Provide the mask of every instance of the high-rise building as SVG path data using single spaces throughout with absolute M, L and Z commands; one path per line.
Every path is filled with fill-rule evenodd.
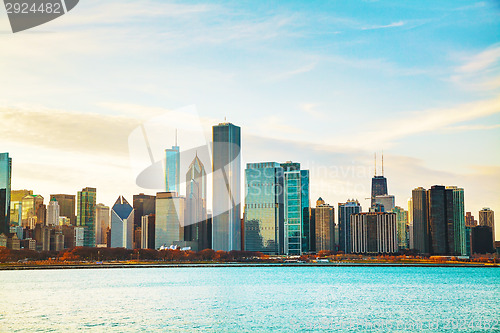
M 134 217 L 134 212 L 133 208 L 127 201 L 123 196 L 119 196 L 111 210 L 111 247 L 121 247 L 129 249 L 133 249 Z
M 25 228 L 34 229 L 35 225 L 43 222 L 38 219 L 40 216 L 43 209 L 43 205 L 44 199 L 41 195 L 28 195 L 23 198 L 21 202 L 22 210 L 22 227 Z
M 474 216 L 473 216 L 471 212 L 466 212 L 465 219 L 465 226 L 468 227 L 473 227 L 477 226 L 477 221 Z
M 447 215 L 448 225 L 448 251 L 453 254 L 462 255 L 466 255 L 467 251 L 466 247 L 465 222 L 464 193 L 464 189 L 456 186 L 447 186 L 446 188 L 448 195 L 451 195 L 452 204 L 451 213 L 448 217 Z
M 7 238 L 7 235 L 10 231 L 10 221 L 7 221 L 6 205 L 7 199 L 7 190 L 4 188 L 0 188 L 0 234 Z
M 339 235 L 339 249 L 345 253 L 351 253 L 351 229 L 350 216 L 353 214 L 357 214 L 362 212 L 362 208 L 358 200 L 352 199 L 344 203 L 338 203 L 338 213 Z
M 90 247 L 95 247 L 95 229 L 96 207 L 96 188 L 87 187 L 77 192 L 77 220 L 76 225 L 83 228 L 83 246 Z
M 10 217 L 10 224 L 16 226 L 22 226 L 22 200 L 25 196 L 29 195 L 33 195 L 33 191 L 24 189 L 22 190 L 12 190 L 11 193 Z
M 494 253 L 493 239 L 493 235 L 492 228 L 487 225 L 481 225 L 471 228 L 471 254 L 479 254 Z
M 398 206 L 395 206 L 391 211 L 391 212 L 396 214 L 396 218 L 398 245 L 399 249 L 404 249 L 408 248 L 407 238 L 407 229 L 408 215 L 408 211 L 407 211 L 402 208 Z
M 95 226 L 96 234 L 96 244 L 107 244 L 107 238 L 106 236 L 107 230 L 111 228 L 110 217 L 110 208 L 102 203 L 96 204 L 96 228 Z
M 493 235 L 493 239 L 495 239 L 495 234 L 494 215 L 494 211 L 489 208 L 483 208 L 483 209 L 479 211 L 479 225 L 484 226 L 489 226 L 492 230 Z
M 315 213 L 315 238 L 316 252 L 323 251 L 335 251 L 335 234 L 334 207 L 331 206 L 325 203 L 323 199 L 319 198 L 316 204 Z
M 427 194 L 428 196 L 428 213 L 429 225 L 430 249 L 432 254 L 443 255 L 448 254 L 448 218 L 451 205 L 450 198 L 444 186 L 436 185 L 431 187 Z
M 50 196 L 50 200 L 54 199 L 58 202 L 60 210 L 60 216 L 64 216 L 70 219 L 70 221 L 72 225 L 76 225 L 75 205 L 76 205 L 75 195 L 63 194 L 51 194 Z
M 208 248 L 207 211 L 206 205 L 207 195 L 207 182 L 205 169 L 203 164 L 197 155 L 195 157 L 189 166 L 186 175 L 186 203 L 184 237 L 186 241 L 197 243 L 197 251 Z
M 310 227 L 309 224 L 310 217 L 309 182 L 309 170 L 300 170 L 300 163 L 288 162 L 280 164 L 284 171 L 284 235 L 284 253 L 290 255 L 297 255 L 310 251 L 309 240 Z
M 387 195 L 378 195 L 372 198 L 372 207 L 379 205 L 383 206 L 385 212 L 390 212 L 395 206 L 395 199 L 394 195 L 389 195 L 385 194 Z
M 134 228 L 141 227 L 142 223 L 142 216 L 146 216 L 155 213 L 155 207 L 156 197 L 153 195 L 148 195 L 141 193 L 137 195 L 133 195 L 134 222 Z
M 410 249 L 414 249 L 413 230 L 413 199 L 409 197 L 408 202 L 408 215 L 407 230 L 408 230 L 407 234 L 408 238 L 407 242 L 409 250 Z
M 55 226 L 59 225 L 60 208 L 56 199 L 54 198 L 52 199 L 51 199 L 47 208 L 47 212 L 46 223 L 47 226 Z
M 351 253 L 371 253 L 375 254 L 384 253 L 394 253 L 398 252 L 397 228 L 396 223 L 396 214 L 392 213 L 369 212 L 367 213 L 352 214 L 350 217 L 351 229 L 351 237 L 352 249 Z
M 2 195 L 3 199 L 0 203 L 3 207 L 1 210 L 2 214 L 0 217 L 0 233 L 10 233 L 10 212 L 11 190 L 12 164 L 12 160 L 9 156 L 9 153 L 0 153 L 0 189 L 5 189 L 5 194 Z
M 412 192 L 412 203 L 413 211 L 412 215 L 413 219 L 413 226 L 412 230 L 413 240 L 413 249 L 414 249 L 421 253 L 430 253 L 429 244 L 429 237 L 428 214 L 427 191 L 422 187 L 417 187 Z
M 166 156 L 165 173 L 165 178 L 166 192 L 174 192 L 180 195 L 180 149 L 177 143 L 177 132 L 176 130 L 175 145 L 170 149 L 166 149 L 165 152 Z
M 141 247 L 144 249 L 155 249 L 155 214 L 148 214 L 150 215 L 142 216 L 141 221 Z
M 241 158 L 240 154 L 241 138 L 240 127 L 234 125 L 230 123 L 221 123 L 213 127 L 213 203 L 212 248 L 215 250 L 229 251 L 234 250 L 241 250 L 241 209 L 240 188 Z
M 284 207 L 283 186 L 284 178 L 283 169 L 278 162 L 264 162 L 262 163 L 248 163 L 245 172 L 245 193 L 244 228 L 244 242 L 246 251 L 258 251 L 269 254 L 282 254 L 284 251 Z
M 156 196 L 155 231 L 155 248 L 158 249 L 162 246 L 169 246 L 174 245 L 174 242 L 184 241 L 184 221 L 185 199 L 186 198 L 177 196 L 177 194 L 173 192 L 158 192 Z

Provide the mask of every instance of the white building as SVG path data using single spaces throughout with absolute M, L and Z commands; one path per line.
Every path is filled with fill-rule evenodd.
M 58 203 L 56 199 L 54 197 L 49 203 L 46 214 L 46 225 L 49 226 L 55 226 L 59 225 L 59 220 L 60 208 Z
M 111 247 L 121 247 L 129 249 L 133 248 L 134 217 L 134 211 L 132 206 L 120 195 L 117 200 L 113 206 L 111 212 Z

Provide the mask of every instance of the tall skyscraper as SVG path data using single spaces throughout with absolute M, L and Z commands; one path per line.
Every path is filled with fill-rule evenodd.
M 352 214 L 350 218 L 351 220 L 351 231 L 352 253 L 371 253 L 375 254 L 382 253 L 394 253 L 398 252 L 397 230 L 396 221 L 396 214 L 392 213 L 369 212 L 367 213 Z
M 50 196 L 50 200 L 54 199 L 58 202 L 60 209 L 60 216 L 64 216 L 70 219 L 70 221 L 72 225 L 76 225 L 76 221 L 75 208 L 76 204 L 75 195 L 63 194 L 51 194 Z
M 488 226 L 492 228 L 493 236 L 494 239 L 495 237 L 494 214 L 494 211 L 489 208 L 483 208 L 483 209 L 479 211 L 479 225 L 484 226 Z
M 96 228 L 95 226 L 96 234 L 96 244 L 107 244 L 107 231 L 111 228 L 110 217 L 110 208 L 102 203 L 96 204 Z
M 284 251 L 284 205 L 283 186 L 284 178 L 283 169 L 278 162 L 264 162 L 262 163 L 248 163 L 245 172 L 245 189 L 244 242 L 246 251 L 258 251 L 269 254 L 282 254 Z
M 481 225 L 471 228 L 471 254 L 479 254 L 494 253 L 495 249 L 493 240 L 494 238 L 491 227 L 487 225 Z
M 46 223 L 47 226 L 55 226 L 59 225 L 60 208 L 58 203 L 56 199 L 52 198 L 54 199 L 51 199 L 47 208 L 47 212 Z
M 315 210 L 315 238 L 316 252 L 323 251 L 335 251 L 335 234 L 334 207 L 327 204 L 319 197 Z
M 36 224 L 44 222 L 39 220 L 40 215 L 40 211 L 43 210 L 43 206 L 44 198 L 40 195 L 28 195 L 23 198 L 21 202 L 22 210 L 22 227 L 25 228 L 34 229 Z
M 2 195 L 2 199 L 0 203 L 3 206 L 1 210 L 2 214 L 0 217 L 0 233 L 10 233 L 10 212 L 11 190 L 12 164 L 12 160 L 9 156 L 9 153 L 0 153 L 0 189 L 5 189 L 5 194 Z
M 134 212 L 133 208 L 127 201 L 123 196 L 119 196 L 111 210 L 111 247 L 121 247 L 129 249 L 133 249 L 134 218 Z
M 196 242 L 197 244 L 197 250 L 208 248 L 207 211 L 206 207 L 207 193 L 207 184 L 205 168 L 197 154 L 189 166 L 186 175 L 186 201 L 185 222 L 184 235 L 185 241 Z
M 83 235 L 84 237 L 83 242 L 83 246 L 88 247 L 95 247 L 95 229 L 96 207 L 96 188 L 87 187 L 77 192 L 77 221 L 76 223 L 77 227 L 84 227 Z
M 456 186 L 447 186 L 446 188 L 448 195 L 451 195 L 451 203 L 452 207 L 450 216 L 447 216 L 448 224 L 448 252 L 459 255 L 466 255 L 467 251 L 466 247 L 465 220 L 464 195 L 464 189 Z
M 338 213 L 339 235 L 339 249 L 345 253 L 351 253 L 351 230 L 350 215 L 355 214 L 361 213 L 362 209 L 358 200 L 352 199 L 344 203 L 338 203 Z
M 156 197 L 153 195 L 148 195 L 141 193 L 137 195 L 133 195 L 134 222 L 135 228 L 141 227 L 142 221 L 142 216 L 146 216 L 155 213 L 155 207 Z
M 141 247 L 144 249 L 155 249 L 155 214 L 150 214 L 146 216 L 142 216 L 141 221 Z
M 234 125 L 230 123 L 221 123 L 213 127 L 213 204 L 212 249 L 217 250 L 229 251 L 234 250 L 241 250 L 241 209 L 240 188 L 241 158 L 240 154 L 241 138 L 240 127 Z
M 413 229 L 412 233 L 413 237 L 413 249 L 414 249 L 421 253 L 430 253 L 429 244 L 429 237 L 428 214 L 427 193 L 425 189 L 421 187 L 417 187 L 412 191 L 413 221 Z
M 166 155 L 166 166 L 165 173 L 166 179 L 165 177 L 166 183 L 166 192 L 174 192 L 179 194 L 180 186 L 180 149 L 177 144 L 170 149 L 165 149 Z
M 285 254 L 293 255 L 297 255 L 310 251 L 309 242 L 309 237 L 310 229 L 309 222 L 310 218 L 309 181 L 309 170 L 300 170 L 300 163 L 289 162 L 280 164 L 284 171 L 284 225 L 285 223 L 284 250 Z
M 184 222 L 185 198 L 177 196 L 177 194 L 173 192 L 158 192 L 156 196 L 155 231 L 155 248 L 158 249 L 162 246 L 168 247 L 175 244 L 175 242 L 184 241 Z
M 408 234 L 408 248 L 410 249 L 414 249 L 413 228 L 413 199 L 409 197 L 408 202 L 408 220 L 407 224 Z
M 391 211 L 391 212 L 396 214 L 396 218 L 398 245 L 399 249 L 404 249 L 408 248 L 407 239 L 408 239 L 407 234 L 408 211 L 407 211 L 402 208 L 398 206 L 395 206 Z
M 11 193 L 10 216 L 10 225 L 21 226 L 22 224 L 22 200 L 25 196 L 33 194 L 33 191 L 24 189 L 25 190 L 12 190 Z

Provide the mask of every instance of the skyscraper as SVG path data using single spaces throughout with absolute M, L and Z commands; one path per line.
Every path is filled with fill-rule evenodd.
M 465 219 L 465 223 L 466 227 L 475 227 L 477 225 L 477 221 L 474 216 L 473 216 L 471 212 L 466 212 Z
M 47 212 L 46 225 L 51 226 L 55 226 L 59 225 L 60 208 L 56 199 L 54 198 L 52 199 L 51 199 L 47 208 Z
M 96 188 L 87 187 L 77 192 L 77 221 L 76 223 L 77 227 L 84 227 L 84 235 L 83 246 L 90 247 L 95 247 L 95 229 L 96 207 Z
M 110 208 L 102 203 L 96 204 L 96 244 L 107 244 L 107 232 L 110 227 L 111 229 L 110 218 Z
M 123 196 L 119 196 L 111 210 L 111 247 L 121 247 L 129 249 L 133 249 L 134 218 L 134 212 L 133 208 L 126 200 Z
M 134 222 L 135 228 L 141 227 L 142 221 L 142 216 L 146 216 L 155 213 L 155 207 L 156 197 L 153 195 L 148 195 L 141 193 L 137 195 L 133 195 Z
M 40 212 L 43 206 L 44 198 L 40 195 L 28 195 L 23 198 L 21 202 L 22 210 L 22 227 L 25 228 L 34 229 L 36 224 L 43 223 L 39 220 Z
M 22 200 L 25 196 L 34 194 L 32 190 L 22 189 L 24 190 L 12 190 L 11 193 L 10 216 L 10 224 L 17 226 L 22 226 Z
M 141 221 L 141 247 L 144 249 L 155 249 L 155 214 L 150 214 L 146 216 L 142 216 Z
M 184 220 L 185 198 L 177 196 L 176 192 L 158 192 L 156 197 L 155 230 L 155 248 L 158 249 L 162 246 L 168 247 L 175 244 L 174 242 L 184 241 Z
M 448 224 L 448 241 L 449 247 L 448 252 L 459 255 L 466 255 L 467 251 L 466 247 L 465 220 L 464 195 L 464 189 L 456 186 L 446 186 L 447 194 L 452 196 L 451 201 L 452 208 L 450 216 L 447 216 Z
M 353 214 L 357 214 L 362 212 L 362 208 L 357 200 L 353 199 L 348 201 L 345 203 L 338 203 L 338 213 L 339 235 L 339 249 L 345 253 L 351 253 L 351 229 L 350 216 Z
M 63 194 L 51 194 L 50 196 L 50 200 L 55 199 L 56 199 L 59 205 L 60 209 L 60 216 L 64 216 L 70 219 L 70 221 L 72 225 L 76 225 L 75 205 L 75 195 Z
M 409 212 L 398 206 L 396 206 L 390 211 L 396 214 L 397 236 L 399 249 L 404 249 L 408 248 L 407 239 L 408 239 L 407 234 L 407 229 L 408 213 Z
M 196 242 L 198 251 L 207 248 L 208 248 L 207 211 L 206 207 L 207 191 L 206 187 L 207 185 L 206 174 L 204 166 L 197 154 L 189 166 L 186 175 L 186 201 L 185 222 L 184 235 L 185 241 Z
M 229 251 L 234 250 L 241 250 L 241 222 L 240 218 L 241 212 L 240 186 L 241 160 L 240 152 L 241 140 L 240 127 L 234 125 L 230 123 L 221 123 L 213 127 L 213 201 L 212 248 L 215 250 Z
M 430 253 L 429 244 L 429 237 L 428 214 L 427 193 L 425 189 L 421 187 L 417 187 L 412 191 L 413 223 L 413 229 L 412 233 L 413 237 L 413 249 L 414 249 L 421 253 Z
M 327 204 L 319 197 L 315 210 L 315 234 L 316 252 L 323 251 L 335 251 L 335 236 L 334 207 Z
M 284 234 L 284 254 L 295 255 L 301 254 L 310 250 L 309 245 L 309 235 L 310 231 L 309 224 L 310 205 L 309 194 L 309 170 L 300 170 L 300 163 L 288 162 L 280 164 L 284 171 Z
M 166 192 L 174 192 L 179 194 L 180 186 L 180 149 L 177 144 L 170 149 L 165 149 L 166 155 L 166 165 L 165 174 Z
M 11 190 L 12 164 L 12 160 L 9 156 L 9 153 L 0 153 L 0 189 L 5 189 L 5 194 L 2 195 L 2 200 L 0 201 L 0 205 L 4 205 L 1 210 L 2 213 L 0 217 L 0 233 L 10 233 L 10 212 Z
M 284 217 L 284 208 L 283 185 L 284 178 L 283 169 L 278 162 L 264 162 L 262 163 L 248 163 L 245 172 L 245 189 L 244 242 L 246 251 L 258 251 L 269 254 L 280 254 L 284 252 L 284 225 L 283 221 Z
M 351 233 L 352 253 L 372 253 L 376 254 L 381 253 L 394 253 L 398 252 L 397 237 L 396 214 L 392 213 L 369 212 L 367 213 L 352 214 L 350 218 L 351 226 Z
M 491 228 L 493 243 L 495 240 L 495 234 L 494 215 L 494 211 L 489 208 L 483 208 L 483 209 L 479 211 L 479 225 L 482 226 L 487 226 Z M 493 248 L 495 248 L 494 245 Z

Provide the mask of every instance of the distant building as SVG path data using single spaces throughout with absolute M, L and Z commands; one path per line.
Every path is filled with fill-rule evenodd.
M 89 247 L 95 247 L 95 229 L 96 207 L 96 188 L 86 187 L 77 193 L 77 221 L 76 223 L 77 227 L 84 227 L 84 246 Z
M 55 226 L 59 225 L 59 216 L 60 208 L 56 199 L 54 197 L 49 203 L 47 210 L 46 225 L 51 226 Z
M 351 237 L 352 249 L 351 253 L 369 254 L 398 253 L 397 225 L 396 224 L 396 214 L 392 213 L 387 213 L 369 212 L 367 213 L 352 214 L 350 218 L 351 220 Z
M 155 230 L 155 248 L 158 249 L 162 246 L 168 247 L 179 241 L 184 241 L 184 221 L 185 199 L 186 198 L 177 196 L 177 194 L 172 192 L 158 192 L 156 196 Z
M 408 214 L 407 231 L 408 241 L 407 239 L 408 248 L 410 249 L 414 249 L 413 232 L 413 202 L 412 198 L 408 198 Z
M 357 214 L 362 212 L 362 208 L 358 200 L 352 199 L 344 203 L 338 203 L 338 214 L 339 236 L 339 249 L 345 253 L 351 253 L 351 227 L 350 218 L 352 214 Z
M 283 184 L 284 178 L 283 169 L 278 162 L 264 162 L 260 163 L 248 163 L 245 172 L 245 198 L 244 221 L 244 242 L 246 251 L 257 251 L 268 254 L 282 254 L 284 251 L 284 207 Z
M 33 195 L 33 191 L 24 189 L 25 190 L 12 190 L 11 193 L 10 216 L 10 221 L 11 225 L 18 226 L 22 226 L 22 200 L 25 196 L 29 195 Z
M 398 206 L 395 206 L 390 212 L 394 213 L 396 214 L 396 218 L 398 241 L 398 245 L 399 249 L 407 249 L 408 247 L 407 238 L 408 240 L 407 233 L 408 213 L 409 212 Z
M 471 212 L 466 212 L 465 219 L 465 226 L 468 227 L 473 227 L 477 226 L 477 221 L 474 217 Z
M 75 213 L 76 201 L 75 195 L 65 194 L 51 194 L 50 197 L 51 202 L 53 199 L 57 200 L 57 201 L 59 205 L 59 212 L 60 216 L 65 216 L 70 219 L 70 223 L 73 225 L 76 225 L 76 217 Z
M 383 205 L 385 213 L 386 212 L 390 212 L 395 206 L 395 199 L 394 195 L 389 195 L 385 194 L 387 195 L 378 195 L 373 198 L 373 200 L 372 207 L 377 205 L 378 204 Z
M 42 208 L 44 199 L 41 195 L 28 195 L 22 198 L 22 227 L 32 229 L 34 228 L 36 224 L 39 224 L 43 222 L 38 219 L 41 214 L 40 214 L 44 209 Z
M 85 246 L 85 232 L 86 228 L 84 227 L 74 227 L 74 246 L 76 247 L 80 247 Z
M 213 186 L 213 203 L 212 248 L 217 251 L 218 250 L 228 251 L 235 250 L 241 250 L 241 192 L 240 187 L 241 159 L 240 153 L 241 145 L 241 128 L 230 123 L 221 123 L 213 127 L 213 167 L 212 172 Z M 159 218 L 157 213 L 157 224 Z
M 96 228 L 95 226 L 96 234 L 96 244 L 106 244 L 106 232 L 108 228 L 111 228 L 110 217 L 110 207 L 107 206 L 101 203 L 96 205 Z M 135 219 L 135 214 L 134 217 Z
M 451 197 L 452 213 L 447 215 L 448 239 L 448 251 L 451 253 L 461 255 L 466 255 L 467 251 L 466 247 L 465 220 L 464 189 L 456 186 L 447 186 L 446 189 L 447 194 Z
M 134 211 L 132 206 L 127 202 L 123 196 L 119 196 L 111 210 L 111 247 L 114 248 L 121 247 L 129 249 L 133 249 L 134 217 Z
M 494 211 L 489 208 L 483 208 L 483 209 L 479 211 L 479 225 L 482 226 L 488 226 L 492 229 L 493 241 L 495 240 L 495 232 L 494 215 Z
M 12 167 L 12 158 L 9 157 L 9 153 L 0 153 L 0 190 L 4 190 L 0 196 L 0 204 L 2 207 L 0 210 L 0 233 L 10 233 L 10 213 L 11 189 Z
M 177 144 L 170 149 L 165 149 L 166 159 L 166 168 L 165 170 L 166 174 L 165 176 L 166 192 L 171 192 L 180 193 L 180 148 Z
M 428 214 L 427 194 L 426 190 L 422 187 L 418 187 L 412 191 L 413 223 L 412 233 L 413 237 L 413 249 L 414 249 L 421 253 L 430 253 L 429 244 L 429 237 Z
M 494 253 L 495 251 L 493 244 L 494 244 L 493 240 L 493 236 L 492 227 L 485 225 L 481 225 L 471 228 L 471 254 L 479 254 Z
M 141 221 L 141 247 L 144 249 L 155 249 L 155 214 L 148 214 L 150 215 L 142 216 Z
M 316 248 L 316 252 L 323 251 L 333 251 L 336 249 L 335 244 L 335 214 L 334 207 L 327 204 L 320 198 L 317 202 L 315 210 L 315 232 Z

